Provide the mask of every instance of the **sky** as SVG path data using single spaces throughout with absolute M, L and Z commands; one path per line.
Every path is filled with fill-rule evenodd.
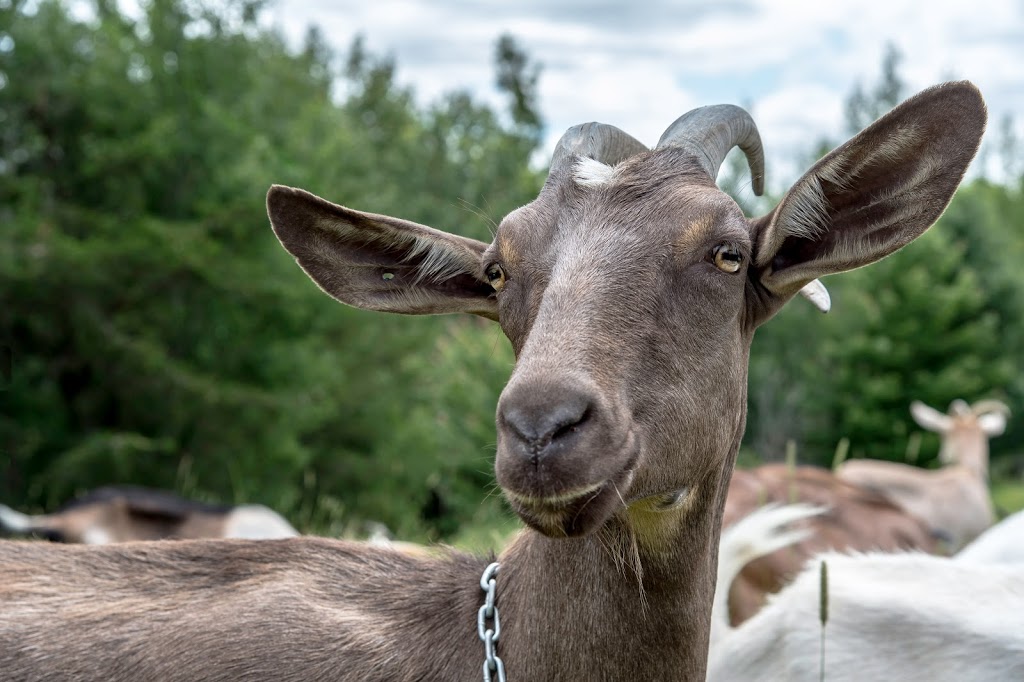
M 544 152 L 548 157 L 562 131 L 574 124 L 594 120 L 614 124 L 651 146 L 672 121 L 690 108 L 728 102 L 749 108 L 757 122 L 766 149 L 769 187 L 793 180 L 803 169 L 809 147 L 820 138 L 845 139 L 844 100 L 858 83 L 869 89 L 878 81 L 887 44 L 893 44 L 902 55 L 901 72 L 909 94 L 945 80 L 966 78 L 974 82 L 984 94 L 991 114 L 987 142 L 996 143 L 1002 117 L 1013 113 L 1015 135 L 1024 140 L 1024 0 L 820 0 L 524 0 L 495 2 L 491 0 L 276 0 L 269 12 L 270 20 L 297 44 L 310 24 L 320 25 L 329 43 L 343 53 L 360 33 L 372 52 L 396 58 L 398 82 L 412 87 L 422 104 L 455 89 L 467 89 L 480 99 L 502 108 L 506 104 L 494 85 L 494 47 L 499 36 L 508 32 L 540 67 L 539 108 L 546 125 Z M 998 176 L 1000 164 L 992 157 L 986 169 Z

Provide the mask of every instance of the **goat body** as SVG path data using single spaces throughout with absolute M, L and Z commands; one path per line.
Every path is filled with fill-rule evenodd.
M 863 680 L 899 680 L 903 682 L 983 682 L 1024 679 L 1024 570 L 1019 566 L 981 566 L 918 553 L 850 555 L 830 553 L 814 558 L 790 586 L 771 598 L 763 609 L 735 630 L 722 618 L 719 623 L 723 632 L 712 645 L 707 676 L 708 682 L 746 682 L 819 679 L 821 659 L 821 562 L 827 563 L 828 619 L 825 627 L 824 678 L 830 682 L 859 682 Z
M 359 543 L 310 538 L 288 540 L 140 542 L 100 547 L 66 546 L 56 553 L 48 543 L 14 542 L 3 545 L 0 590 L 0 668 L 4 682 L 42 682 L 50 680 L 101 680 L 220 681 L 256 679 L 281 681 L 471 679 L 479 674 L 479 651 L 456 652 L 453 647 L 471 648 L 482 591 L 469 577 L 483 571 L 483 561 L 455 554 L 434 562 L 418 562 L 398 552 L 373 550 Z M 471 637 L 451 637 L 450 628 L 461 626 Z M 380 663 L 363 666 L 377 656 Z

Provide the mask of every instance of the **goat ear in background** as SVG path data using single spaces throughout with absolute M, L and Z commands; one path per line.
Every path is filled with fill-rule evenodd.
M 497 308 L 493 288 L 483 279 L 481 258 L 487 244 L 400 219 L 357 211 L 336 205 L 302 190 L 274 185 L 266 198 L 272 228 L 284 247 L 322 290 L 343 303 L 365 309 L 408 314 L 471 313 L 497 320 Z
M 857 268 L 885 257 L 921 235 L 942 214 L 979 146 L 987 116 L 982 96 L 973 85 L 965 81 L 944 84 L 924 91 L 905 102 L 820 160 L 793 186 L 773 212 L 757 221 L 754 272 L 778 307 L 817 277 Z
M 1001 435 L 1005 432 L 1007 421 L 1007 415 L 1002 413 L 989 413 L 978 416 L 978 422 L 979 426 L 983 432 L 989 437 L 993 437 Z
M 944 433 L 950 429 L 952 425 L 952 419 L 947 415 L 919 401 L 913 401 L 910 406 L 910 412 L 915 422 L 924 429 L 930 431 L 938 433 Z

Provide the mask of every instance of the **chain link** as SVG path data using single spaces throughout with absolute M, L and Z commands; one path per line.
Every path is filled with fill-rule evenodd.
M 477 623 L 479 639 L 484 642 L 485 650 L 485 660 L 483 666 L 483 682 L 506 682 L 505 672 L 503 662 L 497 654 L 497 643 L 501 632 L 499 613 L 495 604 L 496 594 L 496 576 L 500 567 L 496 561 L 487 566 L 480 580 L 481 589 L 485 592 L 485 603 L 478 611 Z M 493 627 L 488 626 L 488 620 L 493 620 Z

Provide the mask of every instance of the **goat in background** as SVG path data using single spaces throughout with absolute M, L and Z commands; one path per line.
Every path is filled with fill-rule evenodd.
M 262 505 L 218 505 L 186 499 L 169 492 L 133 486 L 109 486 L 96 489 L 69 502 L 53 513 L 40 515 L 27 515 L 0 504 L 0 533 L 41 536 L 53 541 L 69 543 L 103 544 L 143 540 L 221 538 L 268 539 L 298 536 L 298 532 L 279 514 Z
M 910 407 L 913 418 L 922 428 L 938 433 L 942 440 L 939 458 L 943 466 L 935 471 L 901 463 L 861 459 L 844 462 L 837 470 L 838 476 L 846 481 L 876 490 L 925 522 L 939 536 L 948 542 L 948 553 L 954 553 L 991 526 L 995 520 L 988 479 L 989 439 L 1003 433 L 1010 409 L 1000 401 L 984 400 L 970 406 L 961 399 L 951 403 L 948 414 L 944 414 L 916 400 Z

